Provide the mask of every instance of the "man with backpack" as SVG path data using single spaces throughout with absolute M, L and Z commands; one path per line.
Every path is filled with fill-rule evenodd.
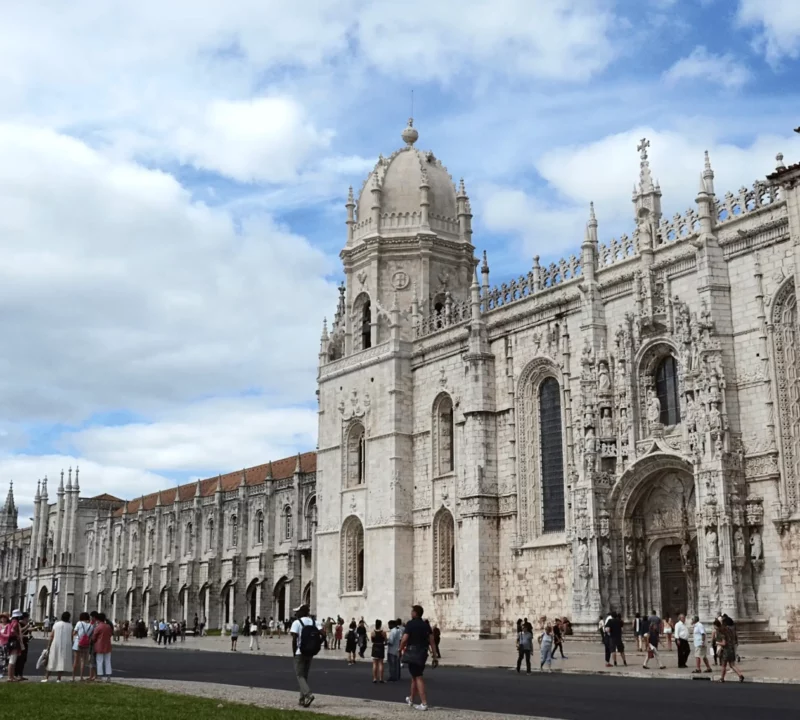
M 318 654 L 322 645 L 321 633 L 315 622 L 309 615 L 309 606 L 302 605 L 295 610 L 296 618 L 289 629 L 292 637 L 292 649 L 295 667 L 295 671 L 300 691 L 299 705 L 303 707 L 309 707 L 315 699 L 308 684 L 308 677 L 313 657 Z

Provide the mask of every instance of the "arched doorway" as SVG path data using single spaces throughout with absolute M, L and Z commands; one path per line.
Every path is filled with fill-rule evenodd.
M 200 622 L 204 623 L 207 628 L 209 625 L 211 590 L 209 584 L 205 584 L 201 589 L 199 593 L 199 604 L 200 612 L 198 613 Z
M 41 622 L 42 621 L 49 616 L 49 592 L 47 587 L 43 586 L 39 592 L 38 603 L 39 617 Z
M 306 605 L 311 608 L 312 603 L 311 599 L 312 595 L 312 582 L 308 582 L 305 587 L 303 593 L 302 603 Z
M 621 543 L 622 574 L 618 579 L 623 608 L 629 617 L 638 612 L 648 613 L 654 609 L 664 617 L 674 617 L 681 613 L 691 616 L 697 610 L 697 591 L 695 482 L 690 466 L 679 458 L 661 456 L 660 464 L 642 461 L 628 485 L 629 494 L 621 493 L 616 516 L 622 518 Z
M 248 586 L 246 593 L 246 597 L 248 612 L 251 621 L 260 616 L 261 608 L 261 586 L 258 579 L 253 579 Z
M 287 578 L 283 577 L 277 583 L 274 590 L 274 617 L 281 622 L 287 618 L 288 616 L 286 612 L 286 597 L 287 587 L 286 589 Z
M 228 581 L 222 589 L 220 598 L 221 602 L 221 626 L 225 627 L 234 621 L 235 613 L 235 603 L 233 595 L 234 587 L 232 583 Z

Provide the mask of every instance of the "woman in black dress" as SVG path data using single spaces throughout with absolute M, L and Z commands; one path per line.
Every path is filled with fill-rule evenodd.
M 384 683 L 384 663 L 387 635 L 382 629 L 382 622 L 379 618 L 375 623 L 375 628 L 371 635 L 372 647 L 372 656 L 373 664 L 372 673 L 373 683 Z
M 357 627 L 354 620 L 350 624 L 345 641 L 345 649 L 348 660 L 348 665 L 353 665 L 356 661 L 357 638 L 356 627 Z
M 362 618 L 359 622 L 356 630 L 357 634 L 359 655 L 362 659 L 365 657 L 365 653 L 367 646 L 367 629 L 366 624 Z

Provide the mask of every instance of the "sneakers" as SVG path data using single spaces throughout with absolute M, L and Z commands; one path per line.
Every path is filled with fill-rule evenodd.
M 414 705 L 413 701 L 411 697 L 406 697 L 406 702 L 409 707 L 413 707 Z
M 308 707 L 314 702 L 315 698 L 316 697 L 312 694 L 309 695 L 305 697 L 304 707 Z
M 414 709 L 421 711 L 427 711 L 429 707 L 425 704 L 419 704 L 417 705 L 413 705 Z

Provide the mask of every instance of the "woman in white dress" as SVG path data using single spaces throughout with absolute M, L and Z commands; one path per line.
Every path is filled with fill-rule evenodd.
M 55 673 L 57 677 L 57 682 L 61 682 L 63 673 L 72 672 L 72 660 L 73 628 L 71 622 L 71 616 L 69 612 L 63 612 L 60 621 L 55 623 L 50 634 L 48 649 L 48 657 L 45 678 L 42 682 L 47 682 L 51 673 Z

